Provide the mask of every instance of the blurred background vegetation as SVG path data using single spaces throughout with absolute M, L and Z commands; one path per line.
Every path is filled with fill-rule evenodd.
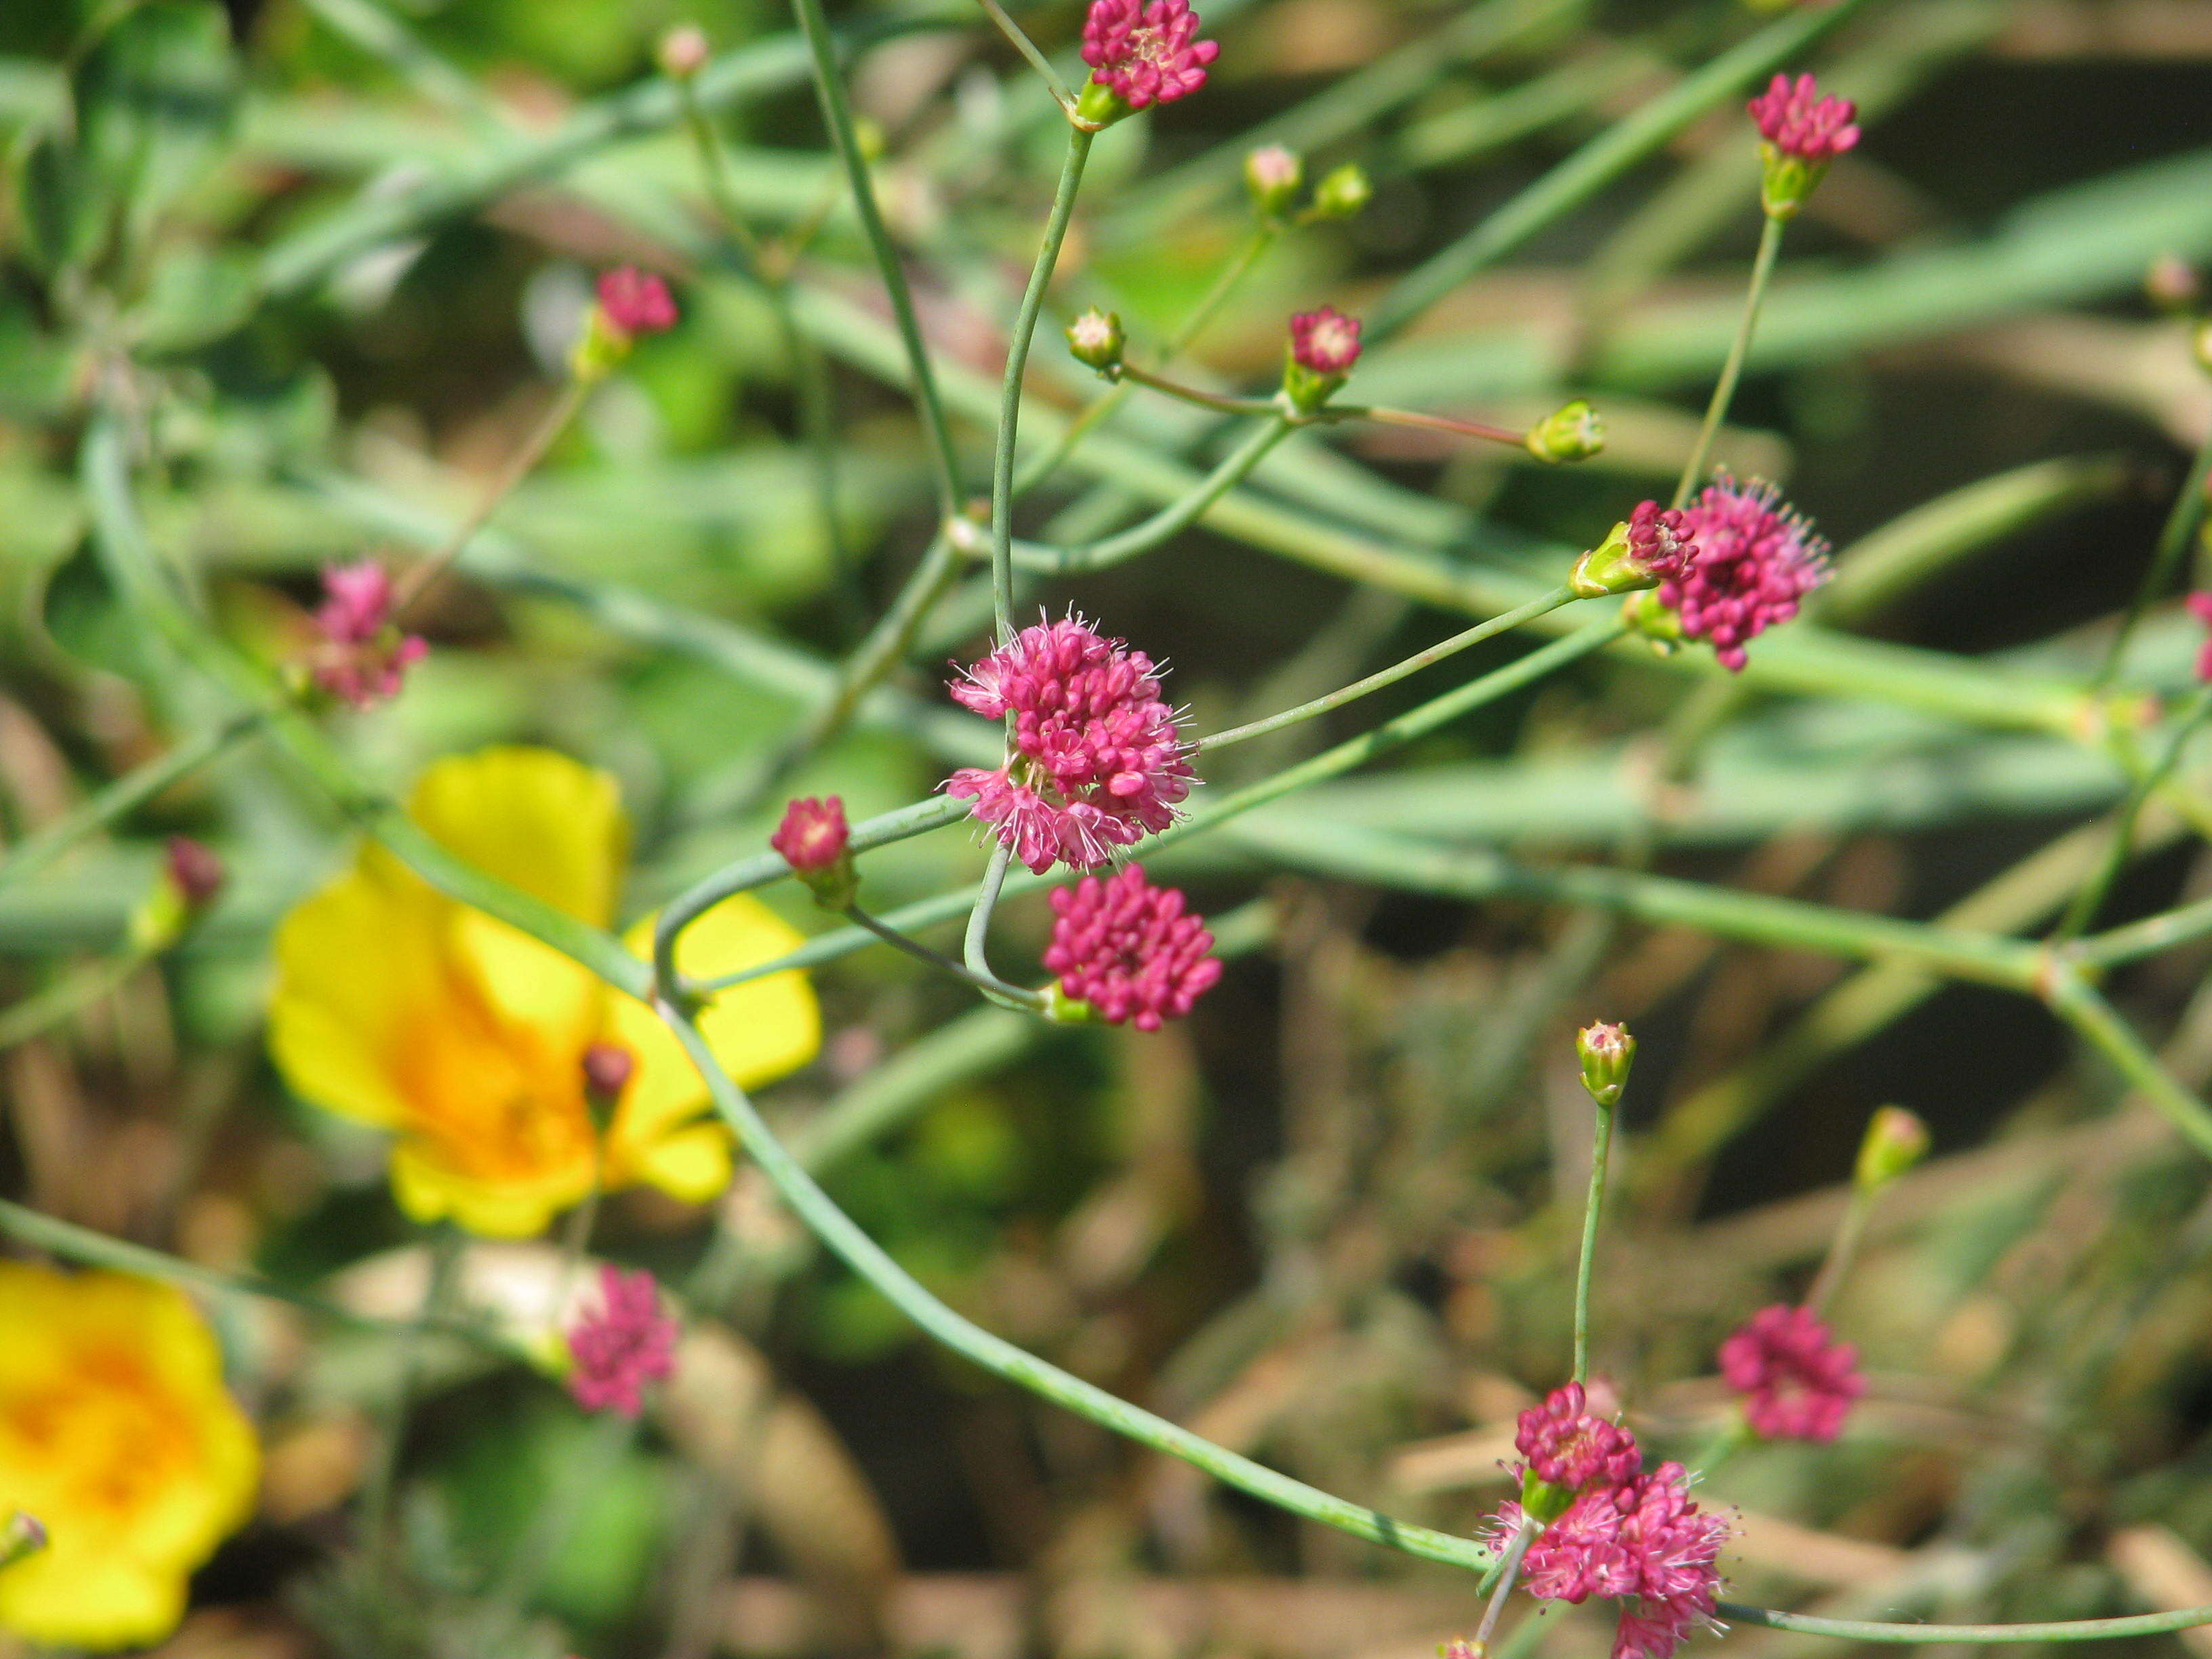
M 1280 817 L 1159 861 L 1206 909 L 1236 915 L 1227 980 L 1185 1025 L 1154 1036 L 1037 1030 L 878 951 L 817 976 L 830 1019 L 823 1060 L 767 1101 L 795 1127 L 828 1114 L 865 1131 L 817 1165 L 840 1202 L 939 1293 L 1000 1333 L 1226 1443 L 1397 1514 L 1468 1530 L 1503 1496 L 1510 1415 L 1564 1368 L 1573 1233 L 1588 1133 L 1565 1033 L 1596 1016 L 1628 1019 L 1644 1042 L 1623 1157 L 1626 1202 L 1600 1267 L 1599 1363 L 1642 1433 L 1685 1454 L 1723 1410 L 1712 1350 L 1748 1311 L 1803 1288 L 1869 1113 L 1895 1101 L 1934 1127 L 1940 1155 L 1893 1194 L 1837 1311 L 1875 1376 L 1845 1441 L 1745 1454 L 1710 1489 L 1741 1504 L 1740 1592 L 1942 1617 L 2077 1617 L 2159 1601 L 2212 1602 L 2212 1206 L 2203 1167 L 2033 1002 L 1657 927 L 1300 874 Z M 151 676 L 74 477 L 87 397 L 124 356 L 156 443 L 143 497 L 161 554 L 201 587 L 231 635 L 272 661 L 302 638 L 325 563 L 435 545 L 556 396 L 592 273 L 619 260 L 669 273 L 684 311 L 641 345 L 516 495 L 422 621 L 434 648 L 404 696 L 333 728 L 362 777 L 396 788 L 440 753 L 519 739 L 614 771 L 639 829 L 627 915 L 757 847 L 774 813 L 736 811 L 749 779 L 910 568 L 933 527 L 929 483 L 878 283 L 826 151 L 790 21 L 770 0 L 22 0 L 0 6 L 0 116 L 14 189 L 0 246 L 0 817 L 14 838 L 205 724 L 192 690 Z M 2141 293 L 2150 262 L 2212 258 L 2212 6 L 2200 0 L 1892 0 L 1869 6 L 1817 55 L 1869 136 L 1837 167 L 1792 237 L 1721 458 L 1780 481 L 1844 552 L 1823 620 L 2035 677 L 2080 677 L 2133 588 L 2191 452 L 2212 430 L 2212 382 Z M 1469 1584 L 1216 1492 L 929 1347 L 870 1291 L 821 1263 L 760 1186 L 744 1177 L 711 1215 L 641 1192 L 610 1205 L 608 1249 L 689 1289 L 708 1334 L 647 1436 L 616 1449 L 546 1580 L 534 1641 L 585 1654 L 1424 1654 L 1479 1612 Z M 1219 524 L 1036 602 L 1077 605 L 1172 665 L 1200 729 L 1273 710 L 1464 625 L 1419 586 L 1348 580 L 1331 548 L 1364 540 L 1510 585 L 1664 492 L 1719 367 L 1756 239 L 1756 158 L 1734 100 L 1360 364 L 1356 391 L 1376 400 L 1524 421 L 1577 394 L 1599 404 L 1613 441 L 1571 472 L 1386 431 L 1298 441 L 1256 475 L 1250 495 L 1317 536 Z M 2002 720 L 1982 725 L 1757 672 L 1725 696 L 1644 653 L 1603 659 L 1292 809 L 1430 846 L 1612 856 L 1649 836 L 1658 869 L 1832 905 L 1929 917 L 1966 901 L 1985 927 L 2047 919 L 2095 850 L 2083 824 L 2119 796 L 2122 775 L 2095 748 Z M 1171 331 L 1249 235 L 1241 155 L 1265 137 L 1355 162 L 1376 193 L 1358 218 L 1291 232 L 1192 350 L 1194 376 L 1264 386 L 1279 363 L 1284 316 L 1327 300 L 1354 312 L 1576 146 L 1767 21 L 1741 0 L 1247 0 L 1200 7 L 1223 57 L 1204 93 L 1102 141 L 1052 302 L 1061 319 L 1094 301 L 1121 310 L 1141 349 Z M 285 1096 L 262 1047 L 270 928 L 344 855 L 330 807 L 264 756 L 246 750 L 133 813 L 115 836 L 0 895 L 0 994 L 12 1000 L 112 946 L 160 854 L 182 830 L 217 848 L 234 876 L 184 949 L 59 1030 L 0 1055 L 0 1183 L 38 1210 L 362 1305 L 386 1297 L 409 1233 L 373 1144 Z M 340 1507 L 356 1489 L 389 1345 L 218 1304 L 231 1358 L 269 1447 L 260 1516 L 200 1575 L 195 1613 L 166 1653 L 475 1652 L 471 1607 L 594 1431 L 550 1383 L 459 1349 L 436 1356 L 403 1473 L 420 1627 L 367 1632 L 347 1596 Z M 1006 322 L 1049 194 L 1058 112 L 977 14 L 955 0 L 884 0 L 838 9 L 859 107 L 880 140 L 878 181 L 980 477 Z M 829 364 L 837 453 L 827 520 L 802 434 L 800 384 L 773 311 L 705 209 L 696 158 L 652 68 L 661 33 L 692 21 L 726 53 L 708 78 L 744 211 L 771 237 L 811 235 L 797 270 L 805 331 Z M 975 649 L 977 611 L 959 596 L 870 713 L 791 783 L 858 817 L 927 793 L 947 768 L 942 662 Z M 1116 524 L 1144 497 L 1128 456 L 1205 451 L 1206 428 L 1141 395 L 1039 500 L 1035 523 Z M 2114 988 L 2192 1085 L 2212 1076 L 2212 1004 L 2192 947 L 2123 976 Z M 2108 920 L 2200 896 L 2212 874 L 2180 814 L 2157 808 Z M 870 865 L 880 901 L 937 892 L 979 867 L 962 837 L 901 844 Z M 1248 755 L 1213 781 L 1251 776 L 1474 671 L 1462 665 Z M 2177 611 L 2145 630 L 2130 681 L 2184 687 L 2199 637 Z M 1040 407 L 1090 395 L 1048 327 L 1034 376 Z M 1048 50 L 1079 25 L 1073 3 L 1020 9 Z M 1604 1638 L 1559 1617 L 1540 1650 L 1564 1658 Z M 1017 939 L 1041 939 L 1035 900 L 1009 907 Z

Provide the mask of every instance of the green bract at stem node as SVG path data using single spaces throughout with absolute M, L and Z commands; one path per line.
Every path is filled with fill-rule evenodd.
M 1593 598 L 1633 593 L 1656 586 L 1659 579 L 1637 556 L 1632 545 L 1628 521 L 1619 521 L 1596 547 L 1579 556 L 1570 573 L 1568 586 L 1576 598 Z M 1624 616 L 1632 626 L 1643 630 L 1636 617 L 1625 610 Z

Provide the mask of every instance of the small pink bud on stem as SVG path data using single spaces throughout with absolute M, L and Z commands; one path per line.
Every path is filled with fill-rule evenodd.
M 170 836 L 165 847 L 165 871 L 187 910 L 197 913 L 210 905 L 225 883 L 227 872 L 222 859 L 204 844 L 188 836 Z
M 596 299 L 571 357 L 571 368 L 579 380 L 588 382 L 602 379 L 628 357 L 638 338 L 671 330 L 678 319 L 678 308 L 663 278 L 634 266 L 623 266 L 602 273 L 596 284 Z
M 1901 1107 L 1886 1104 L 1875 1112 L 1861 1144 L 1855 1167 L 1855 1183 L 1863 1192 L 1873 1193 L 1906 1173 L 1925 1157 L 1932 1143 L 1927 1126 L 1917 1115 Z
M 17 1509 L 0 1530 L 0 1568 L 9 1566 L 44 1550 L 49 1543 L 47 1532 L 42 1523 L 28 1513 Z
M 1361 354 L 1359 320 L 1326 305 L 1315 312 L 1295 314 L 1290 321 L 1290 337 L 1282 387 L 1285 398 L 1299 415 L 1310 417 L 1317 413 L 1349 376 Z
M 586 1101 L 593 1119 L 603 1129 L 612 1121 L 623 1095 L 635 1071 L 635 1058 L 629 1050 L 614 1042 L 595 1042 L 585 1049 L 580 1062 Z
M 1681 573 L 1696 556 L 1695 539 L 1683 512 L 1661 508 L 1654 500 L 1639 503 L 1628 519 L 1617 524 L 1602 542 L 1579 557 L 1570 575 L 1569 584 L 1578 597 L 1591 598 L 1647 590 Z
M 663 74 L 675 80 L 689 80 L 702 71 L 710 57 L 710 45 L 703 30 L 695 24 L 686 23 L 669 29 L 659 40 L 655 53 L 657 64 Z
M 1626 1088 L 1636 1052 L 1636 1041 L 1623 1024 L 1598 1022 L 1577 1032 L 1576 1047 L 1584 1086 L 1598 1104 L 1607 1109 L 1618 1103 Z
M 859 878 L 849 846 L 849 828 L 840 796 L 806 798 L 790 801 L 778 830 L 770 836 L 770 846 L 791 865 L 793 872 L 824 908 L 842 912 L 855 901 Z
M 1065 330 L 1072 355 L 1083 364 L 1112 379 L 1121 369 L 1127 339 L 1118 314 L 1103 312 L 1093 306 L 1077 317 Z
M 1777 74 L 1766 91 L 1747 106 L 1761 134 L 1762 206 L 1770 217 L 1787 220 L 1798 213 L 1835 158 L 1854 148 L 1861 137 L 1852 101 L 1820 94 L 1814 76 L 1807 73 L 1796 78 Z
M 1297 153 L 1280 144 L 1257 147 L 1246 156 L 1243 169 L 1245 184 L 1256 213 L 1263 221 L 1279 222 L 1288 215 L 1304 183 L 1304 162 Z

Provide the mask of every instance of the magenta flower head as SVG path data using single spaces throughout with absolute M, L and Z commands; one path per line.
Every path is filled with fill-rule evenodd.
M 1865 1389 L 1853 1346 L 1837 1341 L 1830 1327 L 1808 1308 L 1778 1304 L 1761 1310 L 1721 1345 L 1718 1358 L 1723 1377 L 1741 1397 L 1746 1419 L 1763 1438 L 1830 1442 L 1836 1437 L 1851 1407 Z
M 678 1326 L 661 1309 L 658 1285 L 649 1271 L 624 1274 L 609 1264 L 599 1270 L 599 1305 L 580 1316 L 566 1333 L 574 1367 L 568 1380 L 572 1395 L 585 1409 L 595 1412 L 613 1410 L 633 1419 L 641 1411 L 644 1384 L 672 1375 Z
M 1729 1529 L 1724 1518 L 1701 1510 L 1689 1496 L 1687 1476 L 1680 1464 L 1669 1462 L 1619 1484 L 1592 1486 L 1532 1542 L 1522 1562 L 1530 1592 L 1538 1598 L 1579 1603 L 1593 1596 L 1622 1600 L 1613 1659 L 1666 1659 L 1690 1631 L 1711 1624 L 1720 1581 L 1717 1561 Z
M 1284 395 L 1300 414 L 1312 415 L 1342 386 L 1358 361 L 1361 352 L 1359 320 L 1324 304 L 1318 311 L 1294 315 L 1290 321 L 1290 337 L 1283 384 Z
M 1156 103 L 1170 102 L 1200 89 L 1218 52 L 1218 42 L 1194 39 L 1200 21 L 1186 0 L 1092 0 L 1083 30 L 1081 57 L 1091 69 L 1091 83 L 1101 94 L 1086 88 L 1078 112 L 1102 124 Z
M 2212 592 L 2201 592 L 2190 594 L 2185 602 L 2187 611 L 2198 621 L 2212 629 Z M 2196 665 L 2196 675 L 2200 681 L 2212 682 L 2212 638 L 2208 638 L 2198 656 Z
M 634 266 L 623 266 L 603 273 L 598 280 L 597 292 L 599 308 L 612 328 L 629 337 L 664 332 L 674 327 L 678 319 L 676 306 L 662 277 Z
M 840 910 L 850 905 L 857 895 L 858 876 L 849 848 L 849 830 L 841 797 L 831 796 L 825 799 L 806 798 L 791 801 L 777 830 L 770 837 L 770 844 L 825 907 Z
M 1073 613 L 1058 623 L 1040 621 L 973 665 L 951 689 L 955 700 L 988 720 L 1012 718 L 1010 760 L 998 769 L 961 769 L 944 786 L 948 794 L 975 801 L 973 811 L 1030 871 L 1041 874 L 1059 862 L 1078 869 L 1097 868 L 1117 849 L 1169 827 L 1195 776 L 1174 714 L 1164 701 L 1153 663 L 1145 653 L 1101 635 Z
M 1761 155 L 1765 167 L 1761 201 L 1770 217 L 1794 217 L 1834 158 L 1855 148 L 1860 137 L 1856 106 L 1848 100 L 1820 94 L 1814 76 L 1808 73 L 1795 79 L 1777 74 L 1765 92 L 1747 106 L 1762 137 Z
M 1564 1510 L 1570 1496 L 1594 1485 L 1616 1487 L 1633 1479 L 1642 1466 L 1642 1455 L 1632 1431 L 1589 1412 L 1584 1389 L 1571 1381 L 1552 1392 L 1544 1401 L 1519 1413 L 1515 1445 L 1526 1462 L 1522 1503 L 1533 1517 L 1540 1520 L 1556 1518 Z M 1530 1482 L 1540 1482 L 1552 1492 L 1540 1495 Z
M 1157 1030 L 1165 1019 L 1187 1016 L 1197 1000 L 1219 979 L 1223 964 L 1210 954 L 1213 939 L 1200 917 L 1188 911 L 1182 892 L 1149 884 L 1139 866 L 1132 865 L 1103 881 L 1094 875 L 1049 896 L 1056 916 L 1043 964 L 1056 975 L 1062 995 L 1084 1004 L 1109 1024 L 1133 1024 L 1139 1030 Z
M 1745 646 L 1765 629 L 1795 617 L 1804 597 L 1828 579 L 1827 544 L 1813 532 L 1809 522 L 1788 508 L 1771 483 L 1739 484 L 1724 472 L 1703 490 L 1683 515 L 1697 550 L 1686 566 L 1665 575 L 1658 590 L 1659 603 L 1677 616 L 1683 636 L 1709 641 L 1721 663 L 1740 672 L 1746 661 Z
M 1570 574 L 1570 585 L 1578 596 L 1587 598 L 1639 592 L 1680 575 L 1698 556 L 1696 540 L 1688 515 L 1679 510 L 1661 508 L 1655 501 L 1639 502 L 1628 519 L 1616 524 L 1602 542 L 1580 556 Z
M 393 585 L 383 565 L 374 559 L 326 569 L 323 577 L 325 597 L 314 618 L 321 638 L 310 661 L 313 678 L 325 691 L 354 707 L 365 708 L 398 693 L 407 668 L 427 653 L 427 645 L 420 637 L 403 633 L 396 624 Z

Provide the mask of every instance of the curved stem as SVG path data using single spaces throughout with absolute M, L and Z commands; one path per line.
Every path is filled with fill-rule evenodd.
M 1278 407 L 1272 399 L 1243 398 L 1212 392 L 1186 386 L 1132 363 L 1123 362 L 1117 372 L 1124 381 L 1142 386 L 1201 409 L 1232 415 L 1266 414 Z
M 1178 1457 L 1224 1481 L 1283 1510 L 1426 1559 L 1478 1571 L 1491 1565 L 1494 1553 L 1473 1540 L 1405 1523 L 1281 1474 L 1104 1391 L 982 1329 L 939 1300 L 895 1261 L 834 1203 L 774 1135 L 749 1098 L 717 1062 L 691 1021 L 665 1003 L 659 1009 L 706 1084 L 717 1110 L 785 1201 L 824 1245 L 928 1334 L 987 1371 L 1156 1450 Z
M 1075 96 L 1042 52 L 996 0 L 978 0 L 983 9 L 1009 41 L 1045 82 L 1055 100 L 1066 110 L 1073 110 Z
M 968 982 L 998 1001 L 1014 997 L 1026 1010 L 1041 1010 L 1047 1001 L 1043 994 L 1016 988 L 991 975 L 977 973 L 973 968 L 909 937 L 854 904 L 842 912 L 851 921 L 908 955 Z
M 1279 224 L 1270 221 L 1259 226 L 1218 276 L 1209 290 L 1162 344 L 1160 353 L 1162 362 L 1170 362 L 1182 352 L 1211 319 L 1281 230 Z M 1083 408 L 1048 449 L 1040 452 L 1018 473 L 1015 493 L 1024 494 L 1050 475 L 1074 452 L 1086 434 L 1127 400 L 1130 386 L 1119 382 Z
M 1005 1006 L 1033 1010 L 1045 1006 L 1043 996 L 1005 983 L 992 971 L 988 960 L 988 939 L 990 922 L 1005 886 L 1013 852 L 1004 842 L 994 844 L 967 925 L 963 939 L 964 975 L 994 1001 Z
M 2112 814 L 2105 854 L 2098 868 L 2075 894 L 2050 939 L 2052 945 L 2063 945 L 2080 935 L 2095 918 L 2111 889 L 2133 854 L 2135 836 L 2141 814 L 2150 796 L 2173 774 L 2188 742 L 2212 714 L 2212 684 L 2200 688 L 2175 720 L 2166 746 L 2151 765 L 2142 769 L 2123 803 Z
M 1855 1183 L 1845 1212 L 1814 1279 L 1805 1297 L 1803 1306 L 1817 1316 L 1822 1316 L 1855 1262 L 1880 1188 Z
M 994 617 L 1000 641 L 1012 638 L 1013 476 L 1024 370 L 1036 323 L 1066 230 L 1094 134 L 1079 127 L 1071 127 L 1067 152 L 1038 252 L 1008 340 L 994 459 L 991 549 Z
M 1010 562 L 1024 570 L 1055 574 L 1095 571 L 1117 564 L 1156 547 L 1201 518 L 1220 498 L 1242 480 L 1294 429 L 1291 419 L 1279 412 L 1256 429 L 1188 493 L 1141 522 L 1112 536 L 1088 543 L 1059 546 L 1026 543 L 1013 545 Z
M 884 220 L 858 139 L 831 33 L 819 0 L 793 0 L 793 8 L 811 54 L 817 94 L 836 149 L 852 190 L 854 205 L 878 268 L 904 349 L 930 457 L 941 520 L 948 520 L 960 510 L 963 495 L 956 452 L 934 374 L 896 248 Z
M 1454 654 L 1574 601 L 1577 595 L 1564 586 L 1547 595 L 1455 635 L 1393 665 L 1326 695 L 1277 714 L 1200 738 L 1194 746 L 1197 751 L 1209 751 L 1257 738 L 1321 715 L 1403 679 Z
M 1333 422 L 1362 419 L 1382 424 L 1437 431 L 1499 443 L 1525 452 L 1528 434 L 1481 422 L 1377 405 L 1329 405 L 1324 408 L 1318 417 Z
M 2154 554 L 2092 682 L 2093 690 L 2104 691 L 2117 675 L 2128 645 L 2145 611 L 2170 586 L 2208 507 L 2208 490 L 2212 490 L 2212 434 L 2208 436 L 2195 455 L 2183 485 L 2163 526 Z
M 0 888 L 21 881 L 45 868 L 82 839 L 120 818 L 198 770 L 223 757 L 258 732 L 264 719 L 259 709 L 242 709 L 106 786 L 76 808 L 21 840 L 0 860 Z
M 1680 509 L 1702 481 L 1711 447 L 1729 407 L 1746 360 L 1765 294 L 1780 248 L 1785 220 L 1770 214 L 1765 218 L 1740 321 L 1696 441 L 1676 486 L 1670 505 Z
M 1970 1625 L 1869 1622 L 1817 1617 L 1723 1601 L 1717 1604 L 1717 1614 L 1723 1621 L 1847 1641 L 1892 1644 L 1966 1644 L 1977 1645 L 2102 1640 L 2170 1633 L 2212 1624 L 2212 1605 L 2170 1612 L 2106 1619 L 2039 1623 Z
M 1616 1108 L 1595 1101 L 1596 1116 L 1573 1310 L 1573 1379 L 1578 1383 L 1588 1382 L 1589 1314 L 1595 1257 L 1603 1205 Z

